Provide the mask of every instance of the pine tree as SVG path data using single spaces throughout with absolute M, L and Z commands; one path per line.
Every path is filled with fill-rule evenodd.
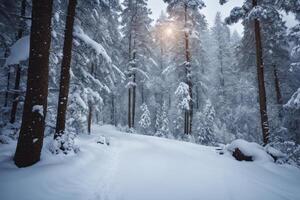
M 169 137 L 169 132 L 170 134 L 169 128 L 169 124 L 168 113 L 167 106 L 166 102 L 164 102 L 159 116 L 159 123 L 156 124 L 158 124 L 156 134 L 155 132 L 155 136 L 161 137 L 165 137 L 165 138 Z
M 216 139 L 215 140 L 214 132 L 214 128 L 215 112 L 214 108 L 211 103 L 210 100 L 207 100 L 203 111 L 202 113 L 200 112 L 197 113 L 197 125 L 198 125 L 194 134 L 195 135 L 196 143 L 207 145 L 213 145 Z
M 64 42 L 63 56 L 61 69 L 60 80 L 60 89 L 59 93 L 57 117 L 55 134 L 54 135 L 54 139 L 63 135 L 65 131 L 66 115 L 67 106 L 69 94 L 70 74 L 70 68 L 72 51 L 73 31 L 73 27 L 75 16 L 75 12 L 77 1 L 78 0 L 69 0 L 67 15 L 65 31 Z
M 14 159 L 15 163 L 18 167 L 26 167 L 34 164 L 39 161 L 44 138 L 45 118 L 47 111 L 48 81 L 48 73 L 49 51 L 51 39 L 51 17 L 53 0 L 33 0 L 32 5 L 33 5 L 32 12 L 32 21 L 30 43 L 30 54 L 28 72 L 27 88 L 26 93 L 22 122 L 21 128 L 16 151 Z
M 263 138 L 263 143 L 267 145 L 269 138 L 269 124 L 267 110 L 267 105 L 266 96 L 264 70 L 263 55 L 263 51 L 261 33 L 261 25 L 259 19 L 264 18 L 268 12 L 272 12 L 272 7 L 268 7 L 268 5 L 264 4 L 262 6 L 257 4 L 257 0 L 252 0 L 252 2 L 249 0 L 244 3 L 242 7 L 237 7 L 232 10 L 230 16 L 226 20 L 227 23 L 235 23 L 241 19 L 246 20 L 254 20 L 254 34 L 255 38 L 256 58 L 257 71 L 258 83 L 258 89 L 260 109 L 261 123 L 262 132 Z M 226 2 L 221 0 L 220 3 L 222 4 Z M 265 3 L 263 1 L 259 3 Z
M 151 57 L 151 51 L 150 24 L 152 20 L 148 17 L 151 12 L 147 7 L 147 0 L 126 0 L 123 2 L 124 8 L 125 7 L 121 15 L 122 16 L 122 20 L 121 24 L 123 25 L 122 30 L 124 36 L 123 41 L 124 46 L 128 49 L 127 54 L 128 58 L 126 64 L 128 68 L 126 72 L 128 80 L 127 86 L 128 88 L 128 128 L 134 128 L 135 124 L 135 119 L 137 99 L 137 88 L 141 85 L 142 92 L 144 87 L 142 81 L 147 78 L 147 68 L 149 65 L 149 60 Z
M 172 17 L 181 24 L 181 28 L 184 34 L 183 36 L 184 40 L 184 44 L 180 44 L 184 49 L 184 54 L 183 58 L 184 58 L 182 66 L 183 66 L 185 75 L 183 79 L 189 87 L 189 94 L 190 98 L 188 103 L 190 108 L 184 112 L 184 134 L 191 134 L 192 130 L 193 108 L 194 107 L 192 97 L 193 99 L 193 91 L 192 72 L 192 68 L 191 64 L 192 60 L 191 58 L 190 39 L 190 35 L 193 30 L 193 25 L 191 22 L 195 16 L 199 15 L 199 10 L 205 5 L 201 0 L 163 0 L 169 4 L 167 9 L 171 17 Z
M 229 28 L 223 21 L 219 12 L 217 12 L 215 19 L 214 25 L 211 30 L 211 36 L 212 41 L 211 48 L 212 52 L 211 65 L 213 76 L 215 80 L 213 83 L 214 87 L 210 98 L 216 110 L 216 123 L 219 128 L 224 128 L 227 122 L 228 112 L 235 107 L 231 108 L 230 107 L 231 102 L 229 100 L 233 94 L 234 90 L 231 90 L 232 85 L 234 85 L 234 80 L 236 79 L 233 68 L 233 63 L 237 62 L 234 58 L 233 50 L 230 49 L 231 45 L 230 40 L 231 40 L 231 36 Z
M 139 124 L 142 129 L 144 133 L 147 133 L 149 126 L 150 128 L 151 122 L 151 117 L 147 104 L 143 103 L 141 106 L 142 115 L 141 116 L 139 122 Z

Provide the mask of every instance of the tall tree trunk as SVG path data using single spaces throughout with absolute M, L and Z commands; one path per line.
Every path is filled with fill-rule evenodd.
M 135 118 L 136 102 L 136 84 L 135 86 L 136 82 L 136 75 L 134 72 L 133 77 L 133 81 L 134 85 L 132 89 L 133 89 L 132 92 L 133 90 L 132 99 L 132 126 L 134 129 L 135 123 Z M 135 52 L 134 54 L 134 60 L 135 58 Z
M 282 99 L 281 91 L 280 86 L 280 82 L 279 80 L 277 68 L 275 64 L 273 65 L 274 79 L 275 85 L 276 97 L 277 103 L 278 105 L 282 105 L 283 104 Z
M 145 103 L 144 90 L 144 86 L 142 82 L 141 85 L 141 98 L 142 104 Z
M 57 117 L 56 126 L 56 130 L 54 135 L 54 139 L 64 134 L 65 128 L 66 118 L 66 114 L 68 99 L 70 80 L 70 66 L 72 54 L 73 29 L 77 0 L 69 0 L 66 22 L 64 40 L 63 55 L 61 68 L 60 81 L 60 86 L 58 104 Z
M 193 108 L 193 104 L 192 97 L 193 99 L 192 89 L 191 70 L 191 66 L 190 62 L 191 60 L 190 56 L 189 43 L 189 34 L 186 30 L 185 33 L 185 52 L 186 62 L 185 66 L 186 76 L 186 82 L 189 87 L 189 93 L 191 100 L 189 100 L 189 110 L 187 110 L 185 111 L 186 115 L 185 120 L 186 127 L 185 134 L 191 134 L 192 132 L 192 126 Z M 186 3 L 184 7 L 185 19 L 185 28 L 187 28 L 187 5 Z
M 18 65 L 16 65 L 16 72 L 15 83 L 13 99 L 12 109 L 11 111 L 10 122 L 12 125 L 15 121 L 17 110 L 17 108 L 19 100 L 19 92 L 20 92 L 19 90 L 21 74 L 21 67 L 18 63 Z
M 89 107 L 88 118 L 88 132 L 90 135 L 91 131 L 92 118 L 93 106 L 90 104 L 92 103 L 89 103 Z
M 16 68 L 15 86 L 14 89 L 13 102 L 12 106 L 10 119 L 10 123 L 14 123 L 15 121 L 17 110 L 18 105 L 19 101 L 19 95 L 20 95 L 18 90 L 19 90 L 21 75 L 21 67 L 19 63 L 18 65 L 17 63 Z M 22 0 L 21 5 L 20 20 L 19 27 L 18 31 L 17 40 L 21 38 L 22 38 L 24 30 L 23 25 L 23 18 L 21 17 L 24 17 L 26 13 L 26 0 Z
M 112 94 L 111 99 L 111 124 L 116 126 L 115 113 L 115 98 L 114 94 Z
M 6 87 L 5 98 L 4 103 L 4 107 L 7 107 L 8 105 L 8 97 L 10 86 L 10 79 L 11 75 L 10 68 L 12 66 L 8 66 L 7 81 Z M 8 57 L 8 51 L 9 51 L 7 47 L 4 54 L 5 59 L 6 58 Z
M 47 108 L 48 84 L 48 75 L 49 53 L 51 38 L 51 20 L 53 0 L 32 0 L 32 19 L 30 43 L 30 51 L 28 72 L 27 87 L 21 128 L 18 140 L 16 151 L 14 158 L 15 164 L 19 167 L 26 167 L 34 164 L 40 160 L 40 155 L 43 143 L 45 124 L 45 120 Z
M 129 85 L 128 92 L 128 127 L 129 129 L 132 128 L 132 107 L 131 109 L 132 101 L 132 89 L 131 85 Z M 132 37 L 130 33 L 129 38 L 129 47 L 128 51 L 129 57 L 129 62 L 131 62 L 131 54 L 132 48 L 131 50 Z M 131 71 L 129 71 L 129 79 L 131 82 Z M 130 2 L 131 4 L 131 1 Z
M 257 67 L 258 83 L 259 97 L 260 111 L 261 119 L 261 123 L 263 138 L 263 143 L 266 145 L 268 143 L 269 137 L 269 125 L 267 111 L 266 96 L 264 76 L 264 69 L 263 60 L 262 47 L 261 36 L 260 27 L 260 23 L 257 18 L 254 21 L 255 36 L 256 46 L 256 55 Z M 253 0 L 253 7 L 257 6 L 257 0 Z
M 199 88 L 197 84 L 196 89 L 196 109 L 199 110 Z
M 132 100 L 131 94 L 132 92 L 130 87 L 128 90 L 128 127 L 131 128 L 132 128 L 131 115 L 131 111 L 132 113 L 131 108 L 131 100 L 132 102 L 131 98 Z

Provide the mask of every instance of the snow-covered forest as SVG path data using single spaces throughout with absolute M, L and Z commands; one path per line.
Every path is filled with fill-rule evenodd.
M 293 200 L 300 199 L 300 100 L 300 0 L 173 0 L 0 0 L 0 199 L 129 199 L 134 200 L 153 199 L 288 199 Z M 214 22 L 209 24 L 206 16 L 203 12 L 207 1 L 215 1 L 224 6 L 229 3 L 237 2 L 227 17 L 216 11 Z M 161 1 L 167 5 L 167 9 L 162 11 L 158 19 L 152 19 L 148 1 Z M 234 30 L 231 25 L 241 23 L 244 31 Z M 234 172 L 243 174 L 254 182 L 246 183 L 241 174 L 235 176 Z M 287 23 L 286 16 L 294 17 L 294 23 Z M 187 176 L 174 177 L 188 169 Z M 49 181 L 49 185 L 40 185 L 40 180 Z M 22 188 L 19 194 L 13 190 L 18 187 Z M 214 187 L 220 194 L 213 194 Z M 233 191 L 231 187 L 241 189 Z M 34 185 L 42 188 L 34 189 Z

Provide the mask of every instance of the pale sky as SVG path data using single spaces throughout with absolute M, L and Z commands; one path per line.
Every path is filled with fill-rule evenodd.
M 227 3 L 226 4 L 221 6 L 219 3 L 219 0 L 202 0 L 206 3 L 206 7 L 200 11 L 205 15 L 210 27 L 214 23 L 214 19 L 216 14 L 216 12 L 220 11 L 223 19 L 228 16 L 230 12 L 233 7 L 240 6 L 243 2 L 243 0 L 231 0 Z M 149 7 L 150 7 L 152 11 L 152 15 L 151 17 L 156 20 L 159 16 L 162 10 L 166 10 L 167 5 L 165 4 L 163 0 L 148 0 Z M 230 25 L 231 31 L 236 30 L 242 35 L 243 31 L 243 27 L 240 22 L 236 24 L 232 25 Z M 286 16 L 285 18 L 287 22 L 287 26 L 289 27 L 295 24 L 296 23 L 293 16 L 289 15 L 291 16 Z
M 232 0 L 222 6 L 219 4 L 219 0 L 204 0 L 206 7 L 200 11 L 206 16 L 206 18 L 210 27 L 212 23 L 213 24 L 215 16 L 217 11 L 219 11 L 222 13 L 222 17 L 224 18 L 228 16 L 230 12 L 230 11 L 233 7 L 241 5 L 241 3 L 244 1 L 240 0 Z M 165 4 L 163 0 L 148 0 L 149 8 L 151 8 L 152 12 L 152 18 L 156 20 L 159 16 L 162 10 L 166 11 L 167 4 Z M 230 26 L 231 30 L 237 30 L 242 35 L 243 29 L 242 25 L 239 22 L 238 24 L 232 25 Z

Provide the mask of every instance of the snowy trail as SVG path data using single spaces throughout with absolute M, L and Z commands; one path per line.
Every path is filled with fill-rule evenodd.
M 109 126 L 95 127 L 91 136 L 80 136 L 79 144 L 82 151 L 77 155 L 67 156 L 54 156 L 44 151 L 41 162 L 31 168 L 17 169 L 9 159 L 14 149 L 14 145 L 0 146 L 0 199 L 7 200 L 15 199 L 30 200 L 52 200 L 56 199 L 69 200 L 172 200 L 269 200 L 300 200 L 300 170 L 289 166 L 281 166 L 269 163 L 238 162 L 226 155 L 218 155 L 214 148 L 201 146 L 188 143 L 146 136 L 122 133 Z M 99 135 L 104 135 L 110 138 L 110 146 L 97 144 L 96 140 Z

